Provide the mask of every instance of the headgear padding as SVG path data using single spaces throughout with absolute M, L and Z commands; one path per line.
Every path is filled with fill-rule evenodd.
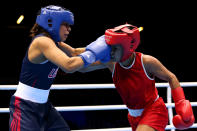
M 73 25 L 74 23 L 74 17 L 72 13 L 72 12 L 69 11 L 64 9 L 64 8 L 57 6 L 52 5 L 45 7 L 41 9 L 41 11 L 40 15 L 37 16 L 36 23 L 47 31 L 51 36 L 54 41 L 57 42 L 61 41 L 59 33 L 59 30 L 62 23 L 65 22 L 70 25 Z
M 139 31 L 137 27 L 129 24 L 124 24 L 126 25 L 121 25 L 112 29 L 107 29 L 105 32 L 105 39 L 107 44 L 110 45 L 115 45 L 120 44 L 123 48 L 123 55 L 121 59 L 121 62 L 126 60 L 127 59 L 128 59 L 138 46 L 140 42 L 140 35 Z

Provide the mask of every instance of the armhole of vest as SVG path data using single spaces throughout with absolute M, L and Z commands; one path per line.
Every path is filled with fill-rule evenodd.
M 115 71 L 115 68 L 116 62 L 113 66 L 112 77 L 112 79 Z
M 48 62 L 48 60 L 46 60 L 40 63 L 38 64 L 44 64 Z
M 29 60 L 28 55 L 29 47 L 31 46 L 29 46 L 26 53 L 26 58 L 28 62 L 32 64 L 37 65 L 42 64 L 40 65 L 47 63 L 49 61 L 47 60 L 46 60 L 42 62 L 37 64 L 33 63 Z
M 144 68 L 143 58 L 143 54 L 141 52 L 141 61 L 144 72 L 146 75 L 148 79 L 153 80 L 155 79 L 153 78 L 151 78 L 146 71 L 145 66 Z
M 26 53 L 27 53 L 26 56 L 27 54 L 27 59 L 29 63 L 30 61 L 30 63 L 35 65 L 44 64 L 48 62 L 48 60 L 46 60 L 42 62 L 37 64 L 33 63 L 29 60 L 28 56 L 28 52 L 31 45 L 34 40 L 35 39 L 41 36 L 45 36 L 44 35 L 40 35 L 42 34 L 38 35 L 34 37 L 29 45 Z

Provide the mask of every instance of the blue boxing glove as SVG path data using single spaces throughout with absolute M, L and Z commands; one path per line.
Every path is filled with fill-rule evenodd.
M 108 62 L 111 58 L 110 54 L 111 52 L 111 46 L 107 44 L 106 43 L 105 39 L 105 35 L 103 35 L 100 37 L 94 42 L 90 44 L 86 47 L 86 51 L 90 51 L 94 53 L 96 57 L 96 61 L 99 60 L 104 63 L 104 62 Z
M 111 59 L 110 54 L 111 50 L 111 46 L 107 45 L 105 41 L 105 37 L 104 35 L 100 37 L 95 41 L 91 43 L 86 47 L 86 51 L 83 53 L 79 55 L 82 57 L 82 58 L 84 62 L 84 66 L 86 66 L 98 60 L 100 60 L 102 62 L 107 62 Z

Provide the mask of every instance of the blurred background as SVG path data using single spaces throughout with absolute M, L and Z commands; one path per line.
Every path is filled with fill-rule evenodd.
M 51 4 L 63 6 L 73 12 L 75 21 L 74 25 L 66 43 L 74 47 L 84 47 L 98 37 L 104 34 L 105 30 L 121 24 L 129 23 L 145 29 L 141 33 L 141 42 L 139 47 L 136 51 L 151 55 L 157 58 L 171 71 L 176 74 L 180 82 L 193 82 L 197 81 L 196 72 L 197 74 L 196 65 L 197 67 L 196 58 L 196 25 L 197 21 L 195 17 L 196 13 L 195 4 L 188 2 L 151 2 L 149 1 L 145 3 L 133 1 L 119 1 L 115 2 L 101 1 L 84 1 L 48 0 L 36 0 L 32 1 L 28 1 L 4 1 L 0 8 L 1 14 L 0 26 L 1 32 L 0 56 L 1 60 L 0 64 L 1 70 L 0 81 L 0 85 L 16 85 L 18 82 L 22 60 L 30 43 L 29 31 L 35 22 L 37 13 L 40 8 Z M 56 91 L 51 91 L 50 98 L 54 106 L 68 106 L 91 105 L 108 105 L 123 104 L 121 99 L 115 89 L 108 89 L 104 90 L 78 90 Z M 127 110 L 120 110 L 118 111 L 100 111 L 96 112 L 92 111 L 82 112 L 61 112 L 61 113 L 72 129 L 105 128 L 125 127 L 129 125 L 127 119 Z M 60 70 L 55 80 L 54 84 L 95 84 L 112 83 L 111 74 L 107 69 L 100 70 L 87 73 L 81 73 L 77 72 L 72 74 L 67 74 Z M 0 107 L 8 108 L 10 98 L 14 91 L 0 91 Z M 196 88 L 187 88 L 185 90 L 186 98 L 192 101 L 197 101 L 196 92 Z M 8 129 L 8 124 L 9 114 L 0 114 L 0 125 L 5 126 L 4 129 Z M 163 97 L 166 103 L 166 89 L 159 89 L 159 94 Z M 19 24 L 16 23 L 17 20 L 22 14 L 24 17 L 23 21 Z M 158 79 L 156 79 L 156 82 L 165 82 Z M 194 112 L 196 112 L 196 108 L 194 107 Z

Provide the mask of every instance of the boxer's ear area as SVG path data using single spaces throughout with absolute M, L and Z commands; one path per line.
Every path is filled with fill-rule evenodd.
M 131 44 L 130 48 L 134 48 L 132 47 L 135 45 Z
M 52 27 L 52 19 L 48 19 L 48 26 L 51 27 Z
M 137 40 L 133 39 L 131 41 L 131 49 L 132 47 L 133 45 L 134 47 L 134 44 L 136 41 Z

